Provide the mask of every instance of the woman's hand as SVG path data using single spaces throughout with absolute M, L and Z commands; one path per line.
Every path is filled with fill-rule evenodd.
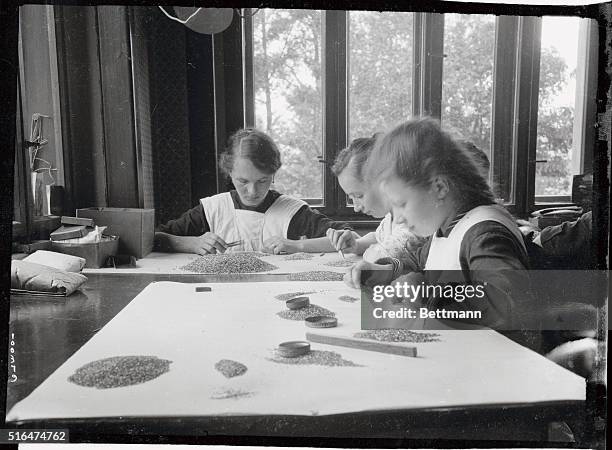
M 350 253 L 357 253 L 358 249 L 358 244 L 357 239 L 354 233 L 350 230 L 338 230 L 331 228 L 329 228 L 326 233 L 327 238 L 330 240 L 331 244 L 337 251 L 341 250 Z
M 393 272 L 391 264 L 386 265 L 376 264 L 365 261 L 360 261 L 352 266 L 344 276 L 343 281 L 349 286 L 355 288 L 361 288 L 362 285 L 366 285 L 370 286 L 382 284 L 389 284 L 392 280 Z
M 192 238 L 190 247 L 193 253 L 198 253 L 196 254 L 202 255 L 220 253 L 224 253 L 228 247 L 226 242 L 222 238 L 215 234 L 211 232 L 206 232 L 205 234 Z
M 294 253 L 300 251 L 299 246 L 299 241 L 291 240 L 283 238 L 279 236 L 275 236 L 268 239 L 263 243 L 264 247 L 262 250 L 267 253 L 277 254 L 284 253 Z

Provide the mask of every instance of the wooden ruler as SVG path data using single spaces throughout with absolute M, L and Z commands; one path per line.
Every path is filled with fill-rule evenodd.
M 370 339 L 356 338 L 325 334 L 320 333 L 306 332 L 306 339 L 313 342 L 330 345 L 339 346 L 377 352 L 413 357 L 417 357 L 417 348 L 413 346 L 409 346 L 405 344 L 393 342 L 383 342 Z

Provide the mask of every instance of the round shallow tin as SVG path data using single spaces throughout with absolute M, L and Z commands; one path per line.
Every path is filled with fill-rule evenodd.
M 290 299 L 286 301 L 286 305 L 288 309 L 293 310 L 301 309 L 309 306 L 310 304 L 309 297 L 301 296 L 302 297 L 297 297 Z
M 279 356 L 286 357 L 297 357 L 305 355 L 310 352 L 310 343 L 306 341 L 289 341 L 281 343 L 278 347 L 277 352 Z
M 337 326 L 337 318 L 330 316 L 324 316 L 318 315 L 320 316 L 314 316 L 306 318 L 305 321 L 306 326 L 314 328 L 329 328 Z

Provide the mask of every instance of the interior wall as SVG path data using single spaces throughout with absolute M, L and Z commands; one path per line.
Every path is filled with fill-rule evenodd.
M 134 114 L 132 100 L 131 61 L 127 14 L 127 8 L 120 6 L 105 6 L 93 7 L 60 5 L 55 7 L 55 16 L 58 63 L 58 74 L 62 114 L 62 133 L 64 141 L 67 188 L 72 199 L 72 206 L 67 212 L 77 208 L 94 206 L 129 207 L 139 207 L 141 203 L 138 191 L 138 172 L 135 143 Z
M 64 174 L 61 132 L 61 117 L 59 113 L 59 96 L 54 81 L 57 74 L 57 63 L 54 51 L 55 43 L 53 36 L 53 8 L 41 5 L 25 5 L 20 8 L 20 78 L 22 98 L 21 108 L 24 127 L 24 139 L 30 140 L 32 115 L 41 114 L 42 138 L 48 142 L 39 148 L 36 154 L 38 160 L 33 162 L 31 169 L 37 171 L 30 174 L 30 165 L 28 161 L 27 177 L 31 176 L 37 185 L 36 194 L 33 198 L 34 202 L 34 215 L 38 216 L 50 213 L 44 187 L 52 184 L 64 186 Z M 44 170 L 49 167 L 54 170 Z M 29 153 L 25 157 L 29 160 Z M 21 150 L 28 153 L 26 149 Z
M 151 122 L 153 126 L 153 154 L 155 181 L 155 198 L 156 212 L 160 221 L 165 221 L 180 214 L 191 206 L 191 194 L 189 140 L 189 131 L 185 45 L 185 27 L 164 17 L 156 7 L 151 13 L 149 66 L 151 71 L 151 97 L 154 108 L 151 112 Z
M 167 18 L 155 7 L 132 7 L 133 17 L 132 32 L 134 48 L 134 82 L 141 91 L 136 99 L 141 134 L 140 139 L 144 165 L 150 165 L 151 180 L 147 182 L 145 198 L 152 198 L 156 213 L 157 222 L 164 222 L 179 215 L 191 206 L 191 168 L 188 101 L 187 94 L 186 47 L 185 27 Z M 136 46 L 142 47 L 142 51 L 136 52 Z
M 68 118 L 63 130 L 68 142 L 68 162 L 75 208 L 93 206 L 137 207 L 155 208 L 158 223 L 174 218 L 196 204 L 200 198 L 217 193 L 216 180 L 215 110 L 213 64 L 213 39 L 211 35 L 198 34 L 164 16 L 157 7 L 136 6 L 132 7 L 100 6 L 96 7 L 56 6 L 63 108 L 63 114 Z
M 217 193 L 217 172 L 216 168 L 217 156 L 215 140 L 215 101 L 213 67 L 213 35 L 202 34 L 187 30 L 186 35 L 187 81 L 189 117 L 189 129 L 191 164 L 191 202 L 194 206 L 200 199 Z
M 58 71 L 63 121 L 62 133 L 64 141 L 67 190 L 71 203 L 66 212 L 70 214 L 75 208 L 106 205 L 105 154 L 103 135 L 102 100 L 97 37 L 97 16 L 95 7 L 88 7 L 56 5 L 55 10 L 57 47 L 58 55 Z
M 101 82 L 106 168 L 106 189 L 108 206 L 119 207 L 138 207 L 142 206 L 138 185 L 139 168 L 137 159 L 134 114 L 131 50 L 128 20 L 128 6 L 97 6 L 97 11 Z
M 235 97 L 241 92 L 242 78 L 239 19 L 237 15 L 231 28 L 216 35 L 198 33 L 167 18 L 155 7 L 133 7 L 132 40 L 133 61 L 137 111 L 140 130 L 139 142 L 144 167 L 150 152 L 153 194 L 157 222 L 162 223 L 197 205 L 200 199 L 217 193 L 217 153 L 224 148 L 228 133 L 242 126 L 242 97 Z

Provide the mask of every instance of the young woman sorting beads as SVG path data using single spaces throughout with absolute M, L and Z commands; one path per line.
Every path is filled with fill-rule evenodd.
M 478 308 L 482 314 L 480 324 L 502 327 L 511 326 L 520 307 L 516 303 L 527 298 L 522 295 L 528 286 L 527 255 L 522 236 L 513 218 L 503 207 L 496 204 L 493 195 L 481 168 L 467 149 L 455 141 L 432 118 L 423 118 L 408 121 L 396 127 L 379 140 L 366 164 L 366 180 L 378 182 L 390 203 L 396 223 L 404 223 L 412 233 L 429 238 L 424 245 L 401 260 L 394 258 L 383 258 L 374 263 L 363 261 L 352 267 L 345 277 L 345 282 L 352 287 L 360 287 L 363 281 L 368 285 L 388 284 L 403 274 L 427 271 L 424 275 L 429 281 L 441 280 L 447 274 L 461 275 L 462 283 L 485 286 L 486 298 L 471 302 L 443 301 L 436 299 L 424 299 L 429 308 Z
M 230 251 L 266 251 L 272 253 L 306 251 L 334 251 L 325 234 L 329 228 L 350 230 L 346 224 L 334 221 L 312 209 L 303 201 L 270 189 L 275 174 L 281 166 L 280 152 L 272 139 L 263 132 L 253 129 L 238 130 L 230 139 L 228 149 L 220 156 L 220 168 L 232 179 L 234 190 L 201 199 L 199 204 L 178 218 L 159 227 L 155 237 L 157 250 L 161 251 L 205 254 Z
M 352 201 L 354 210 L 378 218 L 382 218 L 381 222 L 376 231 L 369 233 L 362 237 L 357 237 L 350 231 L 344 230 L 328 229 L 327 235 L 335 249 L 363 256 L 364 261 L 374 262 L 384 257 L 402 258 L 423 244 L 423 239 L 410 232 L 404 224 L 394 223 L 389 202 L 381 194 L 377 184 L 372 186 L 364 181 L 363 169 L 376 141 L 377 135 L 367 138 L 358 138 L 352 141 L 348 147 L 344 149 L 337 155 L 332 171 L 337 177 L 341 188 Z

